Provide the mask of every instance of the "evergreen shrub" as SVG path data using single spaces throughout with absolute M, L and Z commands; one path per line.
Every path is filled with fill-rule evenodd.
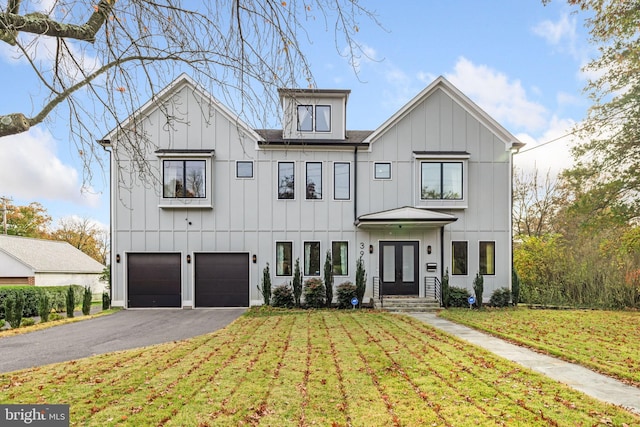
M 271 304 L 273 307 L 292 308 L 294 305 L 294 295 L 292 289 L 287 283 L 274 287 L 271 298 Z
M 321 279 L 317 278 L 311 278 L 304 281 L 303 293 L 306 306 L 312 308 L 322 308 L 325 304 L 325 287 Z
M 357 297 L 357 287 L 348 281 L 342 283 L 336 287 L 338 308 L 352 308 L 351 302 L 352 298 Z

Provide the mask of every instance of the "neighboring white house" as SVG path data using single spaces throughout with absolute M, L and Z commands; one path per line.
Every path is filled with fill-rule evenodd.
M 321 276 L 327 250 L 332 254 L 335 287 L 345 281 L 355 282 L 356 260 L 362 257 L 368 275 L 365 302 L 379 294 L 433 297 L 433 286 L 448 270 L 451 285 L 471 289 L 476 273 L 483 274 L 486 299 L 496 288 L 511 286 L 511 194 L 512 150 L 523 145 L 443 77 L 437 79 L 374 131 L 346 131 L 348 90 L 279 90 L 284 116 L 282 130 L 254 130 L 183 74 L 100 143 L 112 152 L 112 305 L 127 307 L 216 307 L 257 305 L 263 303 L 258 287 L 268 262 L 273 286 L 291 282 L 295 262 L 298 258 L 305 278 Z M 138 174 L 132 148 L 143 155 L 155 178 L 144 180 Z
M 66 242 L 61 241 L 38 239 L 6 235 L 0 235 L 0 284 L 47 286 L 64 286 L 71 285 L 90 286 L 93 293 L 102 293 L 105 289 L 105 282 L 99 281 L 105 266 Z

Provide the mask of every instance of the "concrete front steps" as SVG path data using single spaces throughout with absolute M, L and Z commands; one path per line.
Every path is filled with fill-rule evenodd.
M 439 302 L 432 298 L 423 298 L 411 296 L 385 296 L 382 302 L 379 300 L 373 300 L 374 308 L 392 312 L 405 312 L 403 313 L 411 312 L 415 313 L 426 312 L 435 312 L 441 308 Z

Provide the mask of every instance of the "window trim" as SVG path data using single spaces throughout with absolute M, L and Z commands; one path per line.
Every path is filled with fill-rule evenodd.
M 471 156 L 468 152 L 462 151 L 449 152 L 441 151 L 414 151 L 413 154 L 414 161 L 413 176 L 415 188 L 414 193 L 415 206 L 419 207 L 449 209 L 464 209 L 468 208 L 469 194 L 469 177 L 471 176 L 469 172 L 469 161 Z M 439 163 L 454 162 L 462 162 L 462 199 L 422 199 L 422 162 L 435 162 Z
M 315 105 L 314 110 L 315 114 L 313 123 L 314 125 L 314 132 L 323 133 L 331 133 L 332 129 L 332 109 L 330 104 L 317 104 L 319 105 Z M 328 119 L 328 129 L 326 130 L 318 130 L 318 117 L 320 116 L 318 112 L 318 107 L 328 108 L 329 112 Z
M 254 179 L 255 175 L 255 165 L 253 160 L 237 160 L 235 163 L 235 178 L 238 179 Z M 238 173 L 238 165 L 242 163 L 247 164 L 251 164 L 251 176 L 240 176 Z
M 158 167 L 162 174 L 159 184 L 158 203 L 158 208 L 188 208 L 201 209 L 213 208 L 213 162 L 215 155 L 214 150 L 185 150 L 164 149 L 154 152 L 158 159 Z M 196 198 L 184 197 L 164 197 L 164 160 L 177 161 L 189 161 L 196 160 L 205 161 L 205 176 L 204 180 L 205 190 L 205 197 Z
M 277 164 L 276 192 L 277 200 L 296 200 L 296 162 L 292 161 L 278 161 Z M 285 197 L 281 197 L 280 188 L 281 188 L 280 183 L 281 180 L 280 175 L 280 166 L 283 164 L 291 164 L 293 167 L 293 182 L 292 197 L 290 198 Z
M 392 180 L 392 163 L 390 162 L 374 162 L 373 165 L 373 179 L 376 180 L 384 180 L 382 181 Z M 389 166 L 388 177 L 381 177 L 377 175 L 377 165 L 387 165 Z
M 322 246 L 320 241 L 314 240 L 309 240 L 307 241 L 303 241 L 303 260 L 302 273 L 304 277 L 317 277 L 321 276 L 322 272 L 322 262 L 321 255 L 322 253 L 321 248 Z M 318 274 L 313 274 L 307 273 L 306 268 L 306 244 L 314 244 L 315 242 L 318 246 Z
M 349 276 L 349 240 L 331 240 L 331 249 L 332 267 L 333 275 L 339 277 Z M 346 246 L 346 260 L 341 263 L 341 267 L 344 266 L 346 270 L 341 274 L 336 273 L 335 268 L 335 264 L 334 248 L 334 244 L 339 244 L 343 242 Z
M 451 276 L 469 276 L 469 240 L 452 240 L 450 248 L 451 248 Z M 464 243 L 466 251 L 465 257 L 466 265 L 466 272 L 462 273 L 456 273 L 455 266 L 455 261 L 454 244 L 457 243 Z
M 333 201 L 351 201 L 352 194 L 351 187 L 351 162 L 344 162 L 335 161 L 333 164 Z M 344 164 L 348 165 L 348 190 L 347 188 L 348 194 L 348 198 L 337 198 L 336 195 L 336 165 L 339 164 L 344 165 Z
M 458 202 L 464 200 L 465 196 L 464 181 L 465 177 L 464 168 L 464 162 L 457 160 L 444 161 L 430 160 L 422 160 L 419 162 L 420 166 L 420 200 L 424 202 L 437 201 L 453 201 Z M 424 164 L 439 165 L 439 181 L 440 197 L 436 198 L 423 198 L 423 178 L 424 172 L 423 168 Z M 445 170 L 444 165 L 460 165 L 460 181 L 461 193 L 460 197 L 454 198 L 448 198 L 444 197 Z
M 323 186 L 323 162 L 319 161 L 309 161 L 305 163 L 305 200 L 323 200 L 324 196 Z M 309 197 L 308 187 L 309 183 L 309 165 L 314 164 L 320 165 L 320 190 L 318 198 L 313 198 Z
M 487 276 L 496 276 L 496 240 L 482 240 L 478 242 L 478 266 L 479 266 L 478 270 L 480 275 Z M 482 268 L 483 264 L 482 263 L 482 258 L 483 254 L 482 249 L 482 244 L 490 244 L 493 248 L 492 261 L 492 265 L 493 273 L 484 272 L 483 274 Z
M 298 132 L 314 132 L 315 126 L 314 116 L 315 110 L 314 106 L 310 104 L 297 104 L 296 109 L 296 128 Z M 308 112 L 309 112 L 311 116 L 310 121 L 310 129 L 302 129 L 300 117 L 300 108 L 306 108 Z
M 280 240 L 275 242 L 274 260 L 275 272 L 275 277 L 292 277 L 294 268 L 293 262 L 294 248 L 294 242 L 291 240 Z M 284 270 L 281 275 L 279 270 L 278 259 L 278 244 L 288 244 L 290 248 L 290 258 L 289 271 L 288 275 Z M 287 259 L 285 258 L 283 262 Z

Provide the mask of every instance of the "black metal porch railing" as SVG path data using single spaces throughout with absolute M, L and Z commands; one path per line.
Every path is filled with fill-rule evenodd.
M 375 276 L 373 278 L 373 297 L 375 301 L 376 299 L 380 301 L 380 308 L 384 307 L 383 306 L 383 295 L 381 285 L 382 287 L 381 281 L 380 283 L 379 277 Z
M 432 276 L 424 276 L 424 294 L 426 298 L 432 298 L 438 302 L 442 307 L 441 283 L 438 277 Z

